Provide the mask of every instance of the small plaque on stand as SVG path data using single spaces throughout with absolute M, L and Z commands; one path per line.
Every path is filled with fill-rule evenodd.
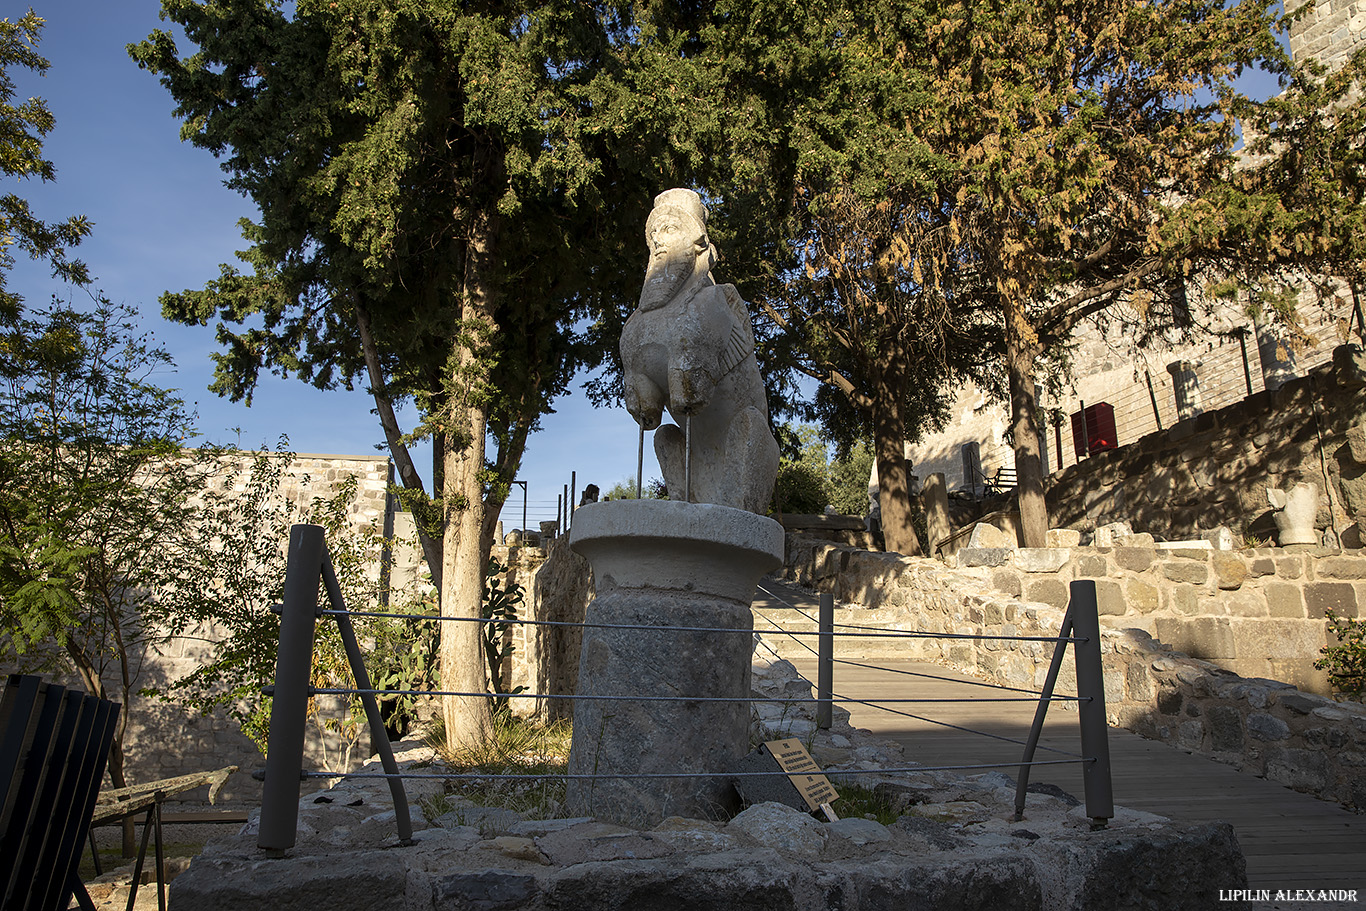
M 786 739 L 767 742 L 744 758 L 738 771 L 750 773 L 772 771 L 772 775 L 743 775 L 734 779 L 734 785 L 746 803 L 751 804 L 773 801 L 814 813 L 836 800 L 838 794 L 798 739 Z M 827 812 L 827 819 L 834 814 Z

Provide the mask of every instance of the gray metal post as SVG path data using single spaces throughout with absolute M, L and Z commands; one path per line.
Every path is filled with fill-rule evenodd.
M 643 498 L 642 488 L 643 484 L 643 459 L 645 430 L 642 422 L 639 426 L 638 451 L 638 456 L 636 482 L 636 498 L 639 499 Z
M 1087 816 L 1091 818 L 1093 827 L 1103 827 L 1108 819 L 1114 816 L 1112 786 L 1096 588 L 1095 580 L 1079 580 L 1071 582 L 1069 613 L 1072 617 L 1073 633 L 1077 640 L 1074 645 L 1082 751 L 1086 761 L 1083 765 L 1083 781 Z
M 571 471 L 571 479 L 569 489 L 569 497 L 567 501 L 568 507 L 566 533 L 572 526 L 573 516 L 577 503 L 577 486 L 576 471 Z
M 1017 822 L 1023 819 L 1024 810 L 1031 769 L 1030 764 L 1033 760 L 1059 672 L 1066 652 L 1067 640 L 1072 630 L 1072 617 L 1070 609 L 1065 614 L 1059 636 L 1061 640 L 1056 643 L 1045 682 L 1026 743 L 1018 776 L 1015 803 L 1015 818 Z
M 691 494 L 690 490 L 691 482 L 691 436 L 690 432 L 691 424 L 691 416 L 689 413 L 685 418 L 684 437 L 685 435 L 685 454 L 684 492 L 683 500 L 686 502 L 691 502 Z
M 322 575 L 333 610 L 343 612 L 334 615 L 341 635 L 353 675 L 367 718 L 374 749 L 379 753 L 384 770 L 391 777 L 387 779 L 394 803 L 397 828 L 401 844 L 408 845 L 413 844 L 411 817 L 405 789 L 401 779 L 397 777 L 398 771 L 375 695 L 364 691 L 371 690 L 372 686 L 349 615 L 344 613 L 347 609 L 329 555 L 325 550 L 323 556 Z
M 833 619 L 834 601 L 832 593 L 821 593 L 819 601 L 818 674 L 816 715 L 818 728 L 828 729 L 832 726 L 833 652 Z
M 295 845 L 311 663 L 321 569 L 325 551 L 324 532 L 322 526 L 297 524 L 291 527 L 281 613 L 281 623 L 262 800 L 258 847 L 268 851 L 284 851 Z

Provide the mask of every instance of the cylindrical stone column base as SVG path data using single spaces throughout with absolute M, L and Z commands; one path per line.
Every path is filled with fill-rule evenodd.
M 569 780 L 567 811 L 636 826 L 652 825 L 672 815 L 718 819 L 733 810 L 734 791 L 724 777 L 748 751 L 752 616 L 749 608 L 759 577 L 781 564 L 783 537 L 781 526 L 769 519 L 728 507 L 670 501 L 636 500 L 594 504 L 577 511 L 571 546 L 592 562 L 598 598 L 589 606 L 581 654 L 577 695 L 575 703 L 569 774 L 598 777 Z M 642 774 L 681 775 L 661 778 L 616 777 Z M 647 628 L 643 629 L 600 628 L 594 624 Z

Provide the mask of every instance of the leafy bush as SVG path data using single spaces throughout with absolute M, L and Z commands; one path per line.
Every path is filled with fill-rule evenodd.
M 493 693 L 501 692 L 504 679 L 504 664 L 514 653 L 513 632 L 518 617 L 516 608 L 524 601 L 524 591 L 522 586 L 506 577 L 507 567 L 491 556 L 487 569 L 481 615 L 487 622 L 482 625 L 482 639 L 489 675 L 489 685 Z M 494 698 L 495 714 L 508 712 L 508 700 L 506 696 Z M 525 688 L 520 686 L 510 692 L 519 693 Z
M 1327 671 L 1333 687 L 1340 692 L 1359 699 L 1366 693 L 1366 623 L 1358 619 L 1339 617 L 1329 609 L 1325 615 L 1330 629 L 1339 641 L 1337 645 L 1328 645 L 1321 649 L 1322 658 L 1315 662 L 1315 667 Z
M 806 461 L 792 461 L 784 459 L 780 463 L 775 483 L 774 496 L 774 507 L 783 513 L 796 514 L 818 514 L 824 511 L 827 503 L 826 479 L 818 469 Z

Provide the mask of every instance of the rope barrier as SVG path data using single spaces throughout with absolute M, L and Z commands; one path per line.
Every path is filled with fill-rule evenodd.
M 594 780 L 607 779 L 628 780 L 706 778 L 762 777 L 785 776 L 783 771 L 731 772 L 625 773 L 589 773 L 585 774 L 551 773 L 542 774 L 464 773 L 332 773 L 303 771 L 302 777 L 321 779 L 388 779 L 392 778 L 454 780 Z M 1014 762 L 943 766 L 922 766 L 881 769 L 834 769 L 822 770 L 825 775 L 886 775 L 944 771 L 955 771 L 1085 763 L 1095 762 L 1095 758 L 1080 757 L 1066 760 L 1037 760 L 1026 763 Z
M 636 624 L 612 624 L 566 621 L 553 621 L 518 619 L 509 620 L 493 618 L 457 617 L 428 614 L 408 614 L 388 612 L 342 611 L 326 609 L 319 613 L 324 616 L 344 614 L 351 617 L 382 618 L 517 625 L 649 631 L 727 633 L 752 635 L 754 630 L 739 628 L 689 627 Z M 830 633 L 837 637 L 864 638 L 942 639 L 984 641 L 1063 642 L 1072 643 L 1089 641 L 1083 638 L 1066 637 L 990 635 L 881 630 L 874 628 L 863 628 L 871 631 L 858 633 Z M 786 635 L 816 637 L 823 635 L 818 631 L 783 631 Z
M 500 699 L 505 698 L 552 699 L 595 701 L 682 702 L 703 703 L 778 703 L 799 704 L 823 701 L 816 699 L 789 699 L 762 697 L 728 697 L 558 694 L 466 692 L 433 690 L 337 688 L 328 687 L 311 687 L 311 695 L 374 695 L 378 696 L 421 695 Z M 948 698 L 891 698 L 879 700 L 886 704 L 919 703 L 1004 702 L 1037 704 L 1039 698 L 1010 697 L 989 697 L 968 699 Z M 1088 701 L 1085 697 L 1054 695 L 1047 698 L 1051 701 Z M 832 699 L 836 703 L 844 701 L 857 702 L 862 700 Z

